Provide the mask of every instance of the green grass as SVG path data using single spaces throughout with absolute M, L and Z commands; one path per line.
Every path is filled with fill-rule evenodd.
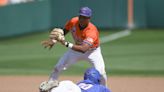
M 162 29 L 160 30 L 134 30 L 131 35 L 114 41 L 103 44 L 101 44 L 102 51 L 103 55 L 105 61 L 107 74 L 112 75 L 164 75 L 164 30 Z M 50 74 L 54 66 L 67 49 L 59 44 L 56 44 L 54 48 L 51 50 L 45 49 L 41 46 L 40 41 L 45 39 L 48 35 L 48 32 L 44 32 L 40 33 L 11 38 L 0 40 L 0 75 L 29 75 L 38 74 Z M 87 62 L 78 62 L 67 70 L 63 72 L 63 74 L 72 75 L 72 74 L 77 75 L 77 74 L 82 75 L 85 69 L 90 66 Z M 110 31 L 101 31 L 100 34 L 101 37 L 110 34 L 114 33 L 117 31 L 112 31 L 108 30 Z M 71 38 L 69 34 L 66 39 L 71 40 Z

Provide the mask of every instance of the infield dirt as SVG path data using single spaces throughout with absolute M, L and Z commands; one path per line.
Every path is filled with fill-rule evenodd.
M 108 78 L 108 85 L 112 91 L 113 92 L 164 92 L 164 77 L 139 77 L 129 76 L 131 77 L 125 76 L 113 76 Z M 43 81 L 48 80 L 48 76 L 0 76 L 0 92 L 39 92 L 38 88 L 40 83 Z M 59 80 L 71 80 L 76 83 L 77 82 L 83 78 L 79 76 L 61 76 Z

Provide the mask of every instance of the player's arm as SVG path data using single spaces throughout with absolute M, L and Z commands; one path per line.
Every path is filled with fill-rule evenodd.
M 72 19 L 68 21 L 65 25 L 63 29 L 64 33 L 65 36 L 72 28 L 74 24 L 73 20 Z
M 72 49 L 76 51 L 84 53 L 89 50 L 90 46 L 89 45 L 84 43 L 85 44 L 79 45 L 73 45 Z
M 60 42 L 67 47 L 68 47 L 74 50 L 79 52 L 84 53 L 89 50 L 90 46 L 90 44 L 84 43 L 81 45 L 74 45 L 71 43 L 64 41 Z M 64 35 L 65 35 L 70 31 L 64 28 L 63 31 L 64 31 Z
M 68 34 L 69 30 L 68 30 L 64 28 L 63 31 L 64 31 L 64 35 Z
M 108 88 L 105 88 L 103 92 L 110 92 L 112 91 Z
M 90 46 L 89 44 L 85 43 L 81 44 L 83 45 L 78 45 L 70 43 L 71 42 L 67 42 L 64 40 L 60 42 L 67 47 L 79 52 L 84 53 L 89 50 Z
M 85 38 L 82 44 L 81 45 L 73 44 L 69 42 L 67 42 L 64 40 L 60 42 L 67 47 L 79 52 L 84 53 L 88 51 L 93 44 L 93 42 L 96 40 L 94 40 L 97 36 L 92 34 L 92 36 L 87 36 L 86 40 Z
M 79 52 L 84 53 L 88 51 L 90 47 L 90 45 L 86 43 L 81 44 L 83 45 L 78 45 L 67 42 L 66 43 L 65 41 L 61 43 L 67 47 Z
M 84 43 L 81 45 L 74 45 L 71 43 L 63 41 L 64 42 L 60 42 L 67 47 L 68 47 L 76 51 L 84 53 L 90 48 L 90 45 L 86 43 Z M 65 29 L 63 29 L 64 33 L 65 36 L 69 31 Z

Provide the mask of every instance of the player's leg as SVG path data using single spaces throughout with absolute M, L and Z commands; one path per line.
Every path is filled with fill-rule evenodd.
M 82 56 L 81 53 L 73 51 L 74 50 L 69 49 L 64 55 L 64 56 L 60 58 L 60 59 L 53 70 L 53 72 L 52 72 L 49 80 L 54 80 L 58 79 L 58 77 L 62 70 L 66 70 L 67 68 L 73 64 L 75 64 L 80 58 Z
M 104 61 L 102 56 L 100 47 L 98 48 L 91 53 L 88 57 L 88 59 L 93 66 L 94 67 L 99 71 L 102 76 L 101 83 L 102 84 L 106 86 L 107 86 L 107 76 L 105 70 L 105 66 Z
M 66 80 L 68 81 L 61 81 L 59 84 L 59 86 L 52 89 L 51 90 L 50 92 L 81 92 L 81 90 L 76 84 L 71 81 L 70 81 Z

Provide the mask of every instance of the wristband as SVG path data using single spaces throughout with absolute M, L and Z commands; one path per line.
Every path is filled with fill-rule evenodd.
M 71 48 L 73 47 L 73 44 L 71 43 L 69 43 L 68 47 Z
M 65 42 L 65 46 L 69 48 L 72 48 L 73 46 L 73 44 L 68 42 Z

